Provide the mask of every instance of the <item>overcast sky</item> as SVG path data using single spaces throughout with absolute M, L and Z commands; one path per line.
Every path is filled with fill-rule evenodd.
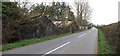
M 91 22 L 96 25 L 105 25 L 113 23 L 118 22 L 118 3 L 120 0 L 86 0 L 88 1 L 90 6 L 93 10 L 90 22 Z M 74 4 L 75 0 L 29 0 L 29 1 L 37 3 L 35 2 L 39 3 L 48 1 L 46 2 L 54 2 L 52 1 L 57 2 L 59 1 L 60 2 L 68 2 L 69 5 L 73 8 L 72 11 L 75 11 L 74 7 L 75 8 Z
M 101 24 L 99 25 L 104 24 L 112 24 L 110 23 L 118 22 L 118 3 L 120 0 L 89 0 L 91 6 L 93 10 L 91 21 L 92 23 L 97 24 Z

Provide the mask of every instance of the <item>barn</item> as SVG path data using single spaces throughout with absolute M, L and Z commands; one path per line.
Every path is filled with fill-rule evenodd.
M 76 21 L 53 21 L 51 22 L 57 26 L 57 27 L 62 28 L 63 31 L 65 31 L 65 33 L 70 32 L 78 31 L 79 30 L 79 26 L 74 22 Z
M 45 16 L 41 17 L 43 18 L 37 18 L 39 19 L 35 21 L 38 23 L 33 22 L 35 23 L 34 26 L 36 23 L 37 28 L 36 29 L 37 36 L 35 37 L 39 37 L 50 36 L 54 35 L 54 31 L 56 30 L 54 30 L 56 26 L 53 24 L 51 20 L 50 20 Z
M 32 21 L 25 23 L 24 23 L 20 25 L 24 26 L 29 24 L 29 26 L 24 27 L 20 27 L 18 31 L 19 32 L 21 37 L 23 38 L 21 39 L 26 39 L 39 38 L 47 36 L 51 36 L 54 35 L 55 29 L 56 26 L 52 23 L 53 22 L 46 17 L 47 16 L 44 16 L 40 17 L 35 17 L 31 18 Z

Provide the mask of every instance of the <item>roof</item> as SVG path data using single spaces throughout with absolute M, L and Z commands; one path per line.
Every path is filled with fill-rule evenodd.
M 59 27 L 61 27 L 63 25 L 67 26 L 72 24 L 74 21 L 52 21 L 52 23 Z

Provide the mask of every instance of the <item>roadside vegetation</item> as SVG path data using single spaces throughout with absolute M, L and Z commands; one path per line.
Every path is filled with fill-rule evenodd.
M 0 53 L 2 50 L 2 46 L 0 46 Z
M 98 54 L 113 54 L 112 49 L 110 46 L 111 45 L 108 45 L 107 41 L 104 36 L 103 32 L 99 29 L 98 30 Z
M 66 36 L 77 33 L 84 31 L 84 30 L 80 31 L 77 31 L 73 33 L 68 33 L 56 36 L 46 37 L 40 39 L 36 39 L 24 40 L 18 42 L 6 44 L 2 46 L 2 51 L 10 50 L 11 49 L 24 46 L 36 43 L 45 41 L 57 38 L 61 37 Z
M 120 34 L 119 36 L 120 32 L 120 27 L 119 29 L 120 25 L 120 22 L 116 23 L 115 23 L 108 25 L 98 26 L 99 29 L 97 30 L 99 30 L 98 35 L 99 36 L 98 39 L 99 41 L 98 54 L 120 54 L 120 36 L 119 38 Z

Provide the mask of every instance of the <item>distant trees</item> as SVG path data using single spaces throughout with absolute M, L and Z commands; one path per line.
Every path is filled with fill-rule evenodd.
M 43 3 L 40 4 L 41 5 L 37 4 L 37 6 L 33 5 L 31 6 L 31 12 L 30 13 L 33 15 L 36 13 L 36 14 L 42 14 L 44 12 L 46 13 L 44 15 L 48 16 L 49 19 L 51 20 L 71 20 L 75 18 L 74 13 L 70 9 L 69 5 L 66 5 L 66 3 L 65 2 L 53 2 L 51 6 L 48 6 L 48 5 L 43 5 Z M 44 11 L 45 10 L 45 11 Z
M 46 10 L 45 5 L 44 6 L 42 2 L 39 6 L 39 4 L 36 4 L 36 7 L 34 3 L 30 8 L 31 11 L 30 14 L 35 16 L 36 15 L 42 15 L 43 13 L 44 11 L 45 13 L 45 8 Z
M 89 5 L 88 2 L 83 1 L 82 3 L 81 0 L 79 0 L 75 2 L 76 9 L 77 13 L 77 17 L 76 22 L 77 20 L 78 25 L 83 26 L 88 25 L 88 21 L 90 18 L 92 11 L 92 10 Z

